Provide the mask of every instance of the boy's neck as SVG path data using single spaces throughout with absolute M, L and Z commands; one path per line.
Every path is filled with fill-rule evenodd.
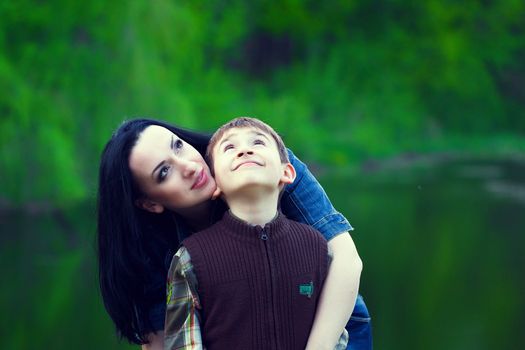
M 250 224 L 255 225 L 263 226 L 265 225 L 274 219 L 277 213 L 277 206 L 280 192 L 276 191 L 271 193 L 259 193 L 255 192 L 249 193 L 244 193 L 241 195 L 232 195 L 227 197 L 227 203 L 232 213 L 237 217 Z

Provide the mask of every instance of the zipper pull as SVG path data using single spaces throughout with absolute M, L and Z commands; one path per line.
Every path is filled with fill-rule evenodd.
M 263 230 L 260 237 L 260 239 L 262 239 L 264 241 L 268 240 L 268 236 Z

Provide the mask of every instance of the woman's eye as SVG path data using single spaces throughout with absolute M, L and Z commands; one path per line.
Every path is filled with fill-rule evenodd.
M 257 139 L 254 141 L 254 145 L 265 145 L 265 142 L 263 140 Z
M 179 138 L 176 142 L 175 140 L 174 147 L 176 149 L 181 149 L 183 147 L 183 143 Z
M 161 182 L 166 178 L 169 172 L 170 168 L 169 166 L 164 166 L 159 170 L 158 177 L 158 181 Z
M 225 146 L 223 150 L 225 152 L 230 149 L 233 149 L 234 148 L 232 144 L 229 144 Z

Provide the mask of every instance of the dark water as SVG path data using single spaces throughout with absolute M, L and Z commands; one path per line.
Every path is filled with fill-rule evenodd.
M 521 349 L 524 343 L 525 311 L 525 164 L 515 161 L 456 160 L 400 167 L 394 164 L 355 176 L 334 175 L 321 178 L 322 183 L 337 208 L 347 216 L 356 229 L 353 236 L 364 263 L 361 288 L 373 317 L 375 349 Z M 0 326 L 4 349 L 30 349 L 38 347 L 53 349 L 124 349 L 130 346 L 116 341 L 112 324 L 106 315 L 98 293 L 94 254 L 95 212 L 91 205 L 70 208 L 64 212 L 37 211 L 32 212 L 1 211 L 0 260 L 3 281 L 0 290 L 1 322 Z
M 336 178 L 326 182 L 326 191 L 331 194 L 338 207 L 345 212 L 356 229 L 353 235 L 364 263 L 361 288 L 373 317 L 376 349 L 523 349 L 525 320 L 525 164 L 508 161 L 457 160 L 407 169 L 391 167 L 375 173 L 364 174 L 356 178 Z

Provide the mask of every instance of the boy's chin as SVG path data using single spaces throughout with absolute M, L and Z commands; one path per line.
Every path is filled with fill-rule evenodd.
M 226 190 L 223 190 L 224 195 L 227 197 L 231 197 L 233 196 L 238 197 L 245 196 L 264 195 L 268 195 L 280 190 L 275 184 L 266 182 L 258 181 L 247 181 L 231 187 Z

